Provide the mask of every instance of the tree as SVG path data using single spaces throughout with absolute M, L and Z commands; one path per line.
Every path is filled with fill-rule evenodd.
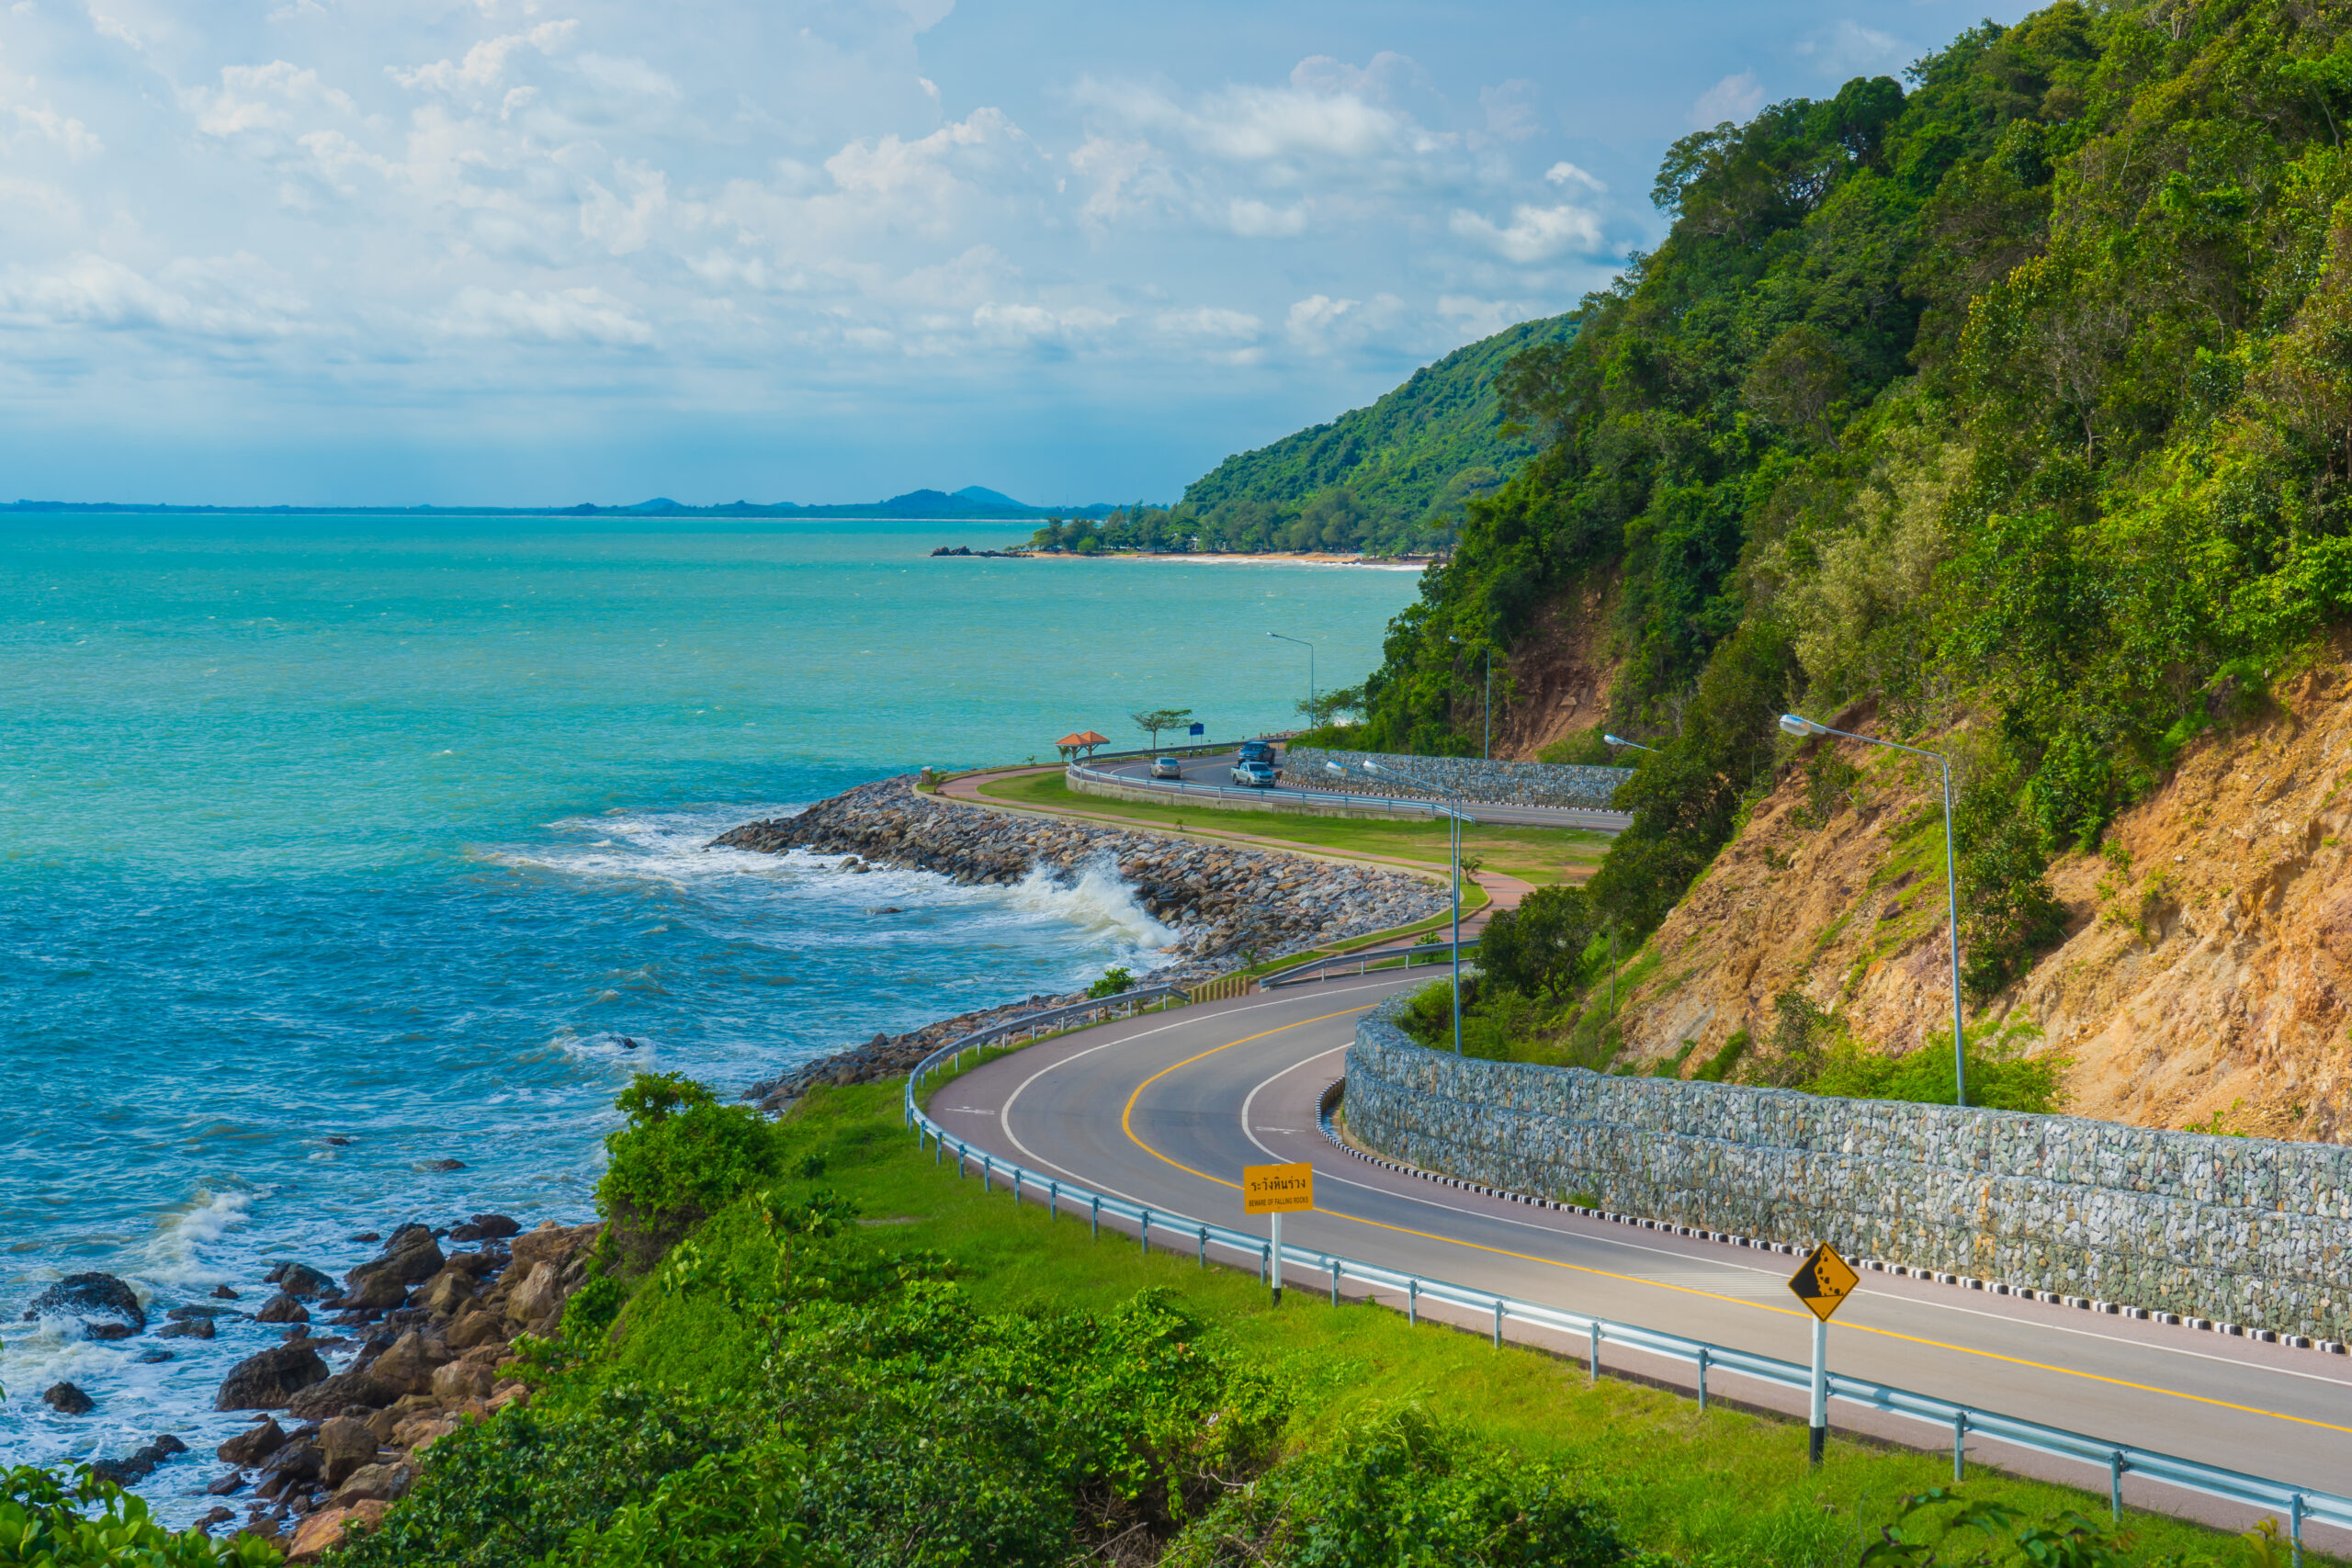
M 1162 730 L 1173 728 L 1187 722 L 1192 716 L 1192 709 L 1163 709 L 1133 712 L 1130 717 L 1135 726 L 1149 734 L 1151 746 L 1157 748 L 1157 734 Z
M 1296 711 L 1306 717 L 1311 727 L 1319 728 L 1335 722 L 1342 714 L 1360 714 L 1364 705 L 1364 688 L 1361 685 L 1326 692 L 1296 703 Z
M 1556 999 L 1573 987 L 1581 974 L 1583 954 L 1603 919 L 1590 897 L 1582 888 L 1557 885 L 1533 890 L 1517 908 L 1494 914 L 1481 938 L 1478 962 L 1482 972 L 1501 986 L 1532 997 L 1539 992 Z

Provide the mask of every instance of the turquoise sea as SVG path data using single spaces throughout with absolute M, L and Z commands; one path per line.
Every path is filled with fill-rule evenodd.
M 837 875 L 810 861 L 703 851 L 713 833 L 889 772 L 1041 756 L 1076 728 L 1141 744 L 1125 715 L 1148 706 L 1192 707 L 1221 737 L 1288 725 L 1306 684 L 1305 650 L 1265 632 L 1308 638 L 1325 687 L 1362 679 L 1414 574 L 1307 565 L 931 558 L 933 544 L 1006 545 L 1027 527 L 928 523 L 582 525 L 577 520 L 9 515 L 0 519 L 0 1462 L 107 1456 L 171 1430 L 197 1450 L 141 1487 L 171 1518 L 200 1512 L 213 1444 L 243 1423 L 208 1408 L 223 1369 L 277 1333 L 230 1320 L 215 1342 L 86 1343 L 20 1314 L 46 1280 L 94 1268 L 133 1279 L 156 1314 L 226 1283 L 253 1293 L 263 1260 L 295 1257 L 338 1272 L 370 1252 L 353 1234 L 500 1209 L 530 1221 L 586 1216 L 612 1096 L 634 1068 L 684 1070 L 730 1090 L 791 1062 L 969 1008 L 1085 982 L 1111 963 L 1149 964 L 1161 931 L 1116 888 L 959 889 L 919 874 Z M 67 1378 L 98 1401 L 92 1416 L 58 1417 L 37 1396 Z

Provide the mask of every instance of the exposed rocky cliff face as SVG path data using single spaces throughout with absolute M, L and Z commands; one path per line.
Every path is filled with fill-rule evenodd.
M 1984 1010 L 2046 1032 L 2038 1048 L 2068 1056 L 2069 1111 L 2081 1115 L 2163 1127 L 2201 1126 L 2276 1136 L 2352 1142 L 2352 882 L 2346 874 L 2352 798 L 2352 676 L 2339 657 L 2286 683 L 2263 716 L 2199 739 L 2154 795 L 2121 816 L 2099 852 L 2069 856 L 2052 868 L 2052 886 L 2071 915 L 2067 939 Z M 1949 1029 L 1941 824 L 1929 770 L 1877 748 L 1839 743 L 1861 776 L 1821 810 L 1800 771 L 1787 776 L 1652 940 L 1656 964 L 1623 1009 L 1629 1054 L 1654 1061 L 1695 1040 L 1698 1061 L 1738 1029 L 1769 1034 L 1776 994 L 1794 989 L 1841 1016 L 1860 1038 L 1899 1052 Z
M 1540 613 L 1534 629 L 1515 640 L 1511 653 L 1496 666 L 1495 757 L 1533 761 L 1546 745 L 1603 723 L 1623 660 L 1615 651 L 1611 628 L 1619 578 L 1612 570 L 1595 581 L 1584 583 Z M 1454 719 L 1464 734 L 1479 733 L 1479 666 L 1470 663 L 1464 698 L 1456 704 Z

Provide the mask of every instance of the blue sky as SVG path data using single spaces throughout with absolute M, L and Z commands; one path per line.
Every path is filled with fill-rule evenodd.
M 1690 129 L 1906 64 L 1984 13 L 1952 2 L 1451 6 L 1288 0 L 1280 5 L 609 0 L 0 0 L 0 496 L 225 502 L 845 501 L 979 482 L 1038 502 L 1172 496 L 1217 460 L 1373 399 L 1422 363 L 1510 321 L 1565 310 L 1660 231 L 1646 197 L 1660 151 Z

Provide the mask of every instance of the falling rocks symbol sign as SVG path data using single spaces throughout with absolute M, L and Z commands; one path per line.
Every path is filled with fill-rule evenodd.
M 1828 1321 L 1859 1282 L 1859 1275 L 1827 1243 L 1819 1244 L 1788 1282 L 1792 1292 L 1823 1322 Z

